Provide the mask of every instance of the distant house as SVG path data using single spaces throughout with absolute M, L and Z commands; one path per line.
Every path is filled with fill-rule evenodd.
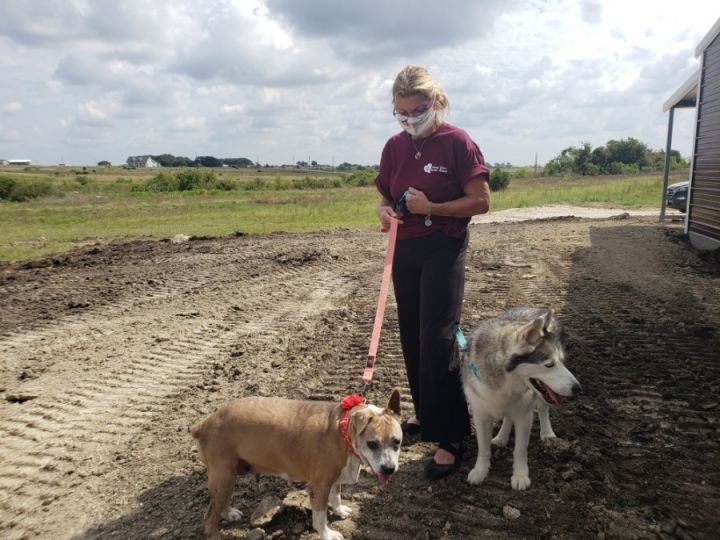
M 132 156 L 128 157 L 126 163 L 127 167 L 132 168 L 138 168 L 159 167 L 161 166 L 159 162 L 155 161 L 151 156 L 147 155 L 141 156 Z
M 714 25 L 696 48 L 695 55 L 700 61 L 700 66 L 697 72 L 676 91 L 664 104 L 664 110 L 669 112 L 668 137 L 668 150 L 671 142 L 673 112 L 675 108 L 688 107 L 696 107 L 696 116 L 692 158 L 689 176 L 689 191 L 685 223 L 685 231 L 693 245 L 700 249 L 717 249 L 720 245 L 720 18 Z M 666 154 L 666 160 L 664 188 L 667 184 L 669 150 Z
M 8 160 L 4 159 L 0 159 L 0 166 L 5 166 L 9 164 Z
M 12 160 L 8 160 L 8 165 L 15 166 L 27 166 L 31 165 L 32 161 L 33 160 L 25 159 L 10 159 Z

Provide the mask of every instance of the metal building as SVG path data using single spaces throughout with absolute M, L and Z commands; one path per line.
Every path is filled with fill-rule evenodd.
M 700 249 L 715 249 L 720 247 L 720 18 L 696 47 L 695 55 L 699 60 L 700 65 L 697 72 L 687 81 L 665 102 L 663 109 L 669 112 L 668 135 L 663 193 L 667 185 L 674 108 L 696 107 L 692 160 L 689 177 L 689 190 L 685 223 L 685 231 L 694 246 Z M 665 208 L 663 203 L 661 214 L 663 218 Z

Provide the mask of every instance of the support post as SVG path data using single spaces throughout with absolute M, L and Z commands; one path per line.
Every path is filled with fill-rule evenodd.
M 668 185 L 669 171 L 670 171 L 672 136 L 674 113 L 675 108 L 671 107 L 669 111 L 667 137 L 664 166 L 663 183 L 661 198 L 661 209 L 659 218 L 661 222 L 665 219 L 666 201 L 666 193 Z

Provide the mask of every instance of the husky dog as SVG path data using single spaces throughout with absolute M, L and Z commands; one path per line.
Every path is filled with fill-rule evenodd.
M 535 409 L 538 414 L 540 425 L 540 437 L 541 441 L 546 442 L 557 437 L 552 428 L 549 415 L 549 405 L 542 399 L 536 400 Z M 491 442 L 494 446 L 506 447 L 509 441 L 510 435 L 513 425 L 512 419 L 505 415 L 500 428 Z
M 563 365 L 564 351 L 560 338 L 561 326 L 551 309 L 522 307 L 510 309 L 499 317 L 482 322 L 471 334 L 467 354 L 461 370 L 465 395 L 470 407 L 477 436 L 478 454 L 476 462 L 468 477 L 468 483 L 479 484 L 487 477 L 490 465 L 492 428 L 495 420 L 506 418 L 515 425 L 515 442 L 511 483 L 512 489 L 523 490 L 530 486 L 527 452 L 535 408 L 538 402 L 543 404 L 540 409 L 542 434 L 547 438 L 554 436 L 545 404 L 559 405 L 564 397 L 573 396 L 582 390 L 574 375 Z M 511 425 L 509 422 L 496 438 L 497 442 L 507 441 Z

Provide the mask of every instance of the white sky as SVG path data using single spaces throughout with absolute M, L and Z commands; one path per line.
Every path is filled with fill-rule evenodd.
M 94 165 L 102 159 L 121 165 L 129 155 L 169 153 L 180 156 L 246 157 L 261 163 L 278 164 L 300 162 L 377 164 L 385 140 L 400 129 L 391 114 L 390 87 L 397 72 L 407 63 L 423 64 L 443 84 L 452 102 L 449 121 L 469 131 L 491 163 L 508 161 L 518 165 L 546 162 L 566 147 L 586 141 L 597 147 L 612 139 L 636 137 L 654 149 L 664 149 L 668 121 L 661 104 L 697 69 L 694 49 L 720 16 L 720 4 L 706 0 L 669 1 L 599 0 L 442 0 L 122 0 L 1 0 L 0 9 L 0 159 L 31 159 L 38 164 Z M 676 111 L 673 147 L 687 157 L 690 153 L 694 109 Z

